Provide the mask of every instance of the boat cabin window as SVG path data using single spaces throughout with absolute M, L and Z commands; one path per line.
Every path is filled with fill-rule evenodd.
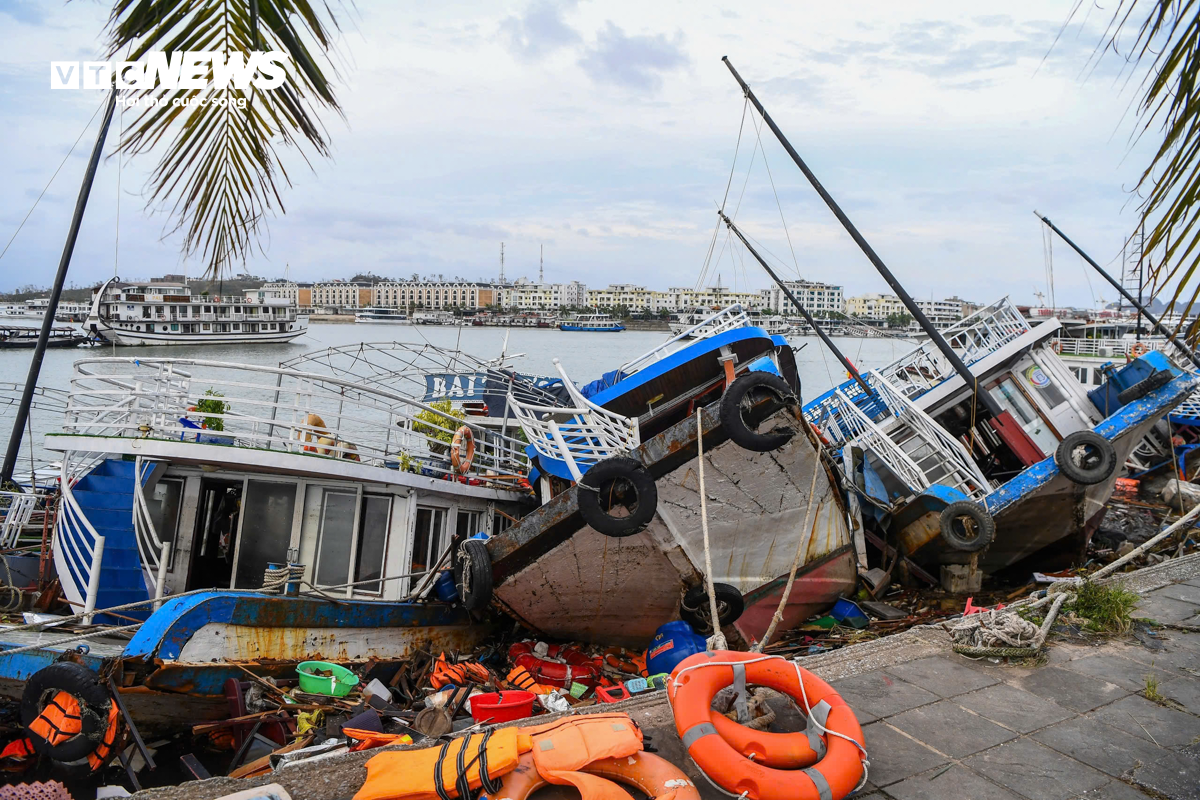
M 238 549 L 235 588 L 244 589 L 256 589 L 262 586 L 264 573 L 269 563 L 286 563 L 290 544 L 297 489 L 297 484 L 248 480 L 241 528 L 245 535 L 239 535 L 240 545 Z
M 378 594 L 382 592 L 382 573 L 388 531 L 390 527 L 392 499 L 390 496 L 364 494 L 362 516 L 355 552 L 355 566 L 353 579 L 356 584 L 355 591 Z M 376 581 L 368 583 L 363 581 Z
M 989 392 L 1003 409 L 1008 410 L 1044 454 L 1053 453 L 1057 446 L 1058 440 L 1054 433 L 1022 392 L 1013 378 L 1009 375 L 989 388 Z
M 346 583 L 346 577 L 349 573 L 350 551 L 353 535 L 355 509 L 357 504 L 357 492 L 327 489 L 318 491 L 318 495 L 323 495 L 321 503 L 319 549 L 315 583 L 319 585 L 332 586 Z
M 177 528 L 180 516 L 182 495 L 184 483 L 182 479 L 163 478 L 156 483 L 151 493 L 145 499 L 155 531 L 160 541 L 173 544 L 167 569 L 173 569 Z
M 425 572 L 435 564 L 444 549 L 445 523 L 446 511 L 442 509 L 418 507 L 416 512 L 411 567 L 410 573 Z
M 1040 365 L 1036 364 L 1031 364 L 1022 369 L 1020 374 L 1027 387 L 1043 401 L 1048 409 L 1054 409 L 1067 402 L 1067 398 L 1063 393 L 1053 382 Z
M 323 586 L 343 586 L 348 583 L 368 582 L 354 587 L 355 592 L 378 594 L 382 592 L 383 563 L 391 521 L 392 496 L 363 493 L 360 501 L 357 489 L 311 486 L 307 487 L 300 543 L 300 562 L 308 564 L 315 563 L 315 584 Z
M 456 528 L 456 538 L 460 540 L 469 538 L 482 530 L 479 525 L 480 513 L 476 511 L 470 511 L 460 510 L 457 515 Z

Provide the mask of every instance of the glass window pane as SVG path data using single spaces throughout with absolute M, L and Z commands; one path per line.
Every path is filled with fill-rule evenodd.
M 356 500 L 356 493 L 332 491 L 327 490 L 324 495 L 324 503 L 322 513 L 319 560 L 316 584 L 330 586 L 341 585 L 348 581 L 350 558 Z
M 428 566 L 428 555 L 430 535 L 432 524 L 432 510 L 427 508 L 418 508 L 416 513 L 411 569 L 412 573 L 424 572 Z
M 364 505 L 356 556 L 355 582 L 381 578 L 382 574 L 384 554 L 390 518 L 391 496 L 364 495 L 363 500 Z M 379 593 L 383 584 L 376 582 L 355 586 L 356 591 Z
M 250 480 L 248 484 L 244 506 L 244 518 L 241 532 L 234 587 L 248 589 L 261 587 L 265 570 L 269 562 L 285 563 L 290 543 L 297 486 L 292 484 Z
M 479 532 L 478 525 L 479 512 L 471 511 L 459 511 L 457 516 L 456 529 L 456 537 L 461 540 L 472 536 Z
M 172 543 L 172 550 L 170 561 L 174 561 L 174 546 L 179 518 L 183 481 L 163 479 L 157 483 L 152 491 L 146 498 L 147 507 L 156 533 L 163 543 Z

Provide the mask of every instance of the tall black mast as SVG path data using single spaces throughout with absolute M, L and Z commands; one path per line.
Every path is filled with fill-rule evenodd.
M 108 128 L 113 116 L 117 91 L 115 86 L 110 92 L 96 141 L 82 183 L 44 318 L 31 361 L 22 396 L 18 407 L 0 475 L 0 486 L 8 484 L 12 479 L 31 404 L 57 308 L 88 199 L 100 158 L 102 154 Z
M 1109 283 L 1144 316 L 1149 320 L 1156 331 L 1168 339 L 1198 367 L 1200 367 L 1200 360 L 1194 350 L 1181 341 L 1154 315 L 1137 299 L 1132 296 L 1122 285 L 1102 268 L 1087 254 L 1046 217 L 1035 211 L 1035 215 L 1060 237 Z
M 833 213 L 922 328 L 975 395 L 976 402 L 992 417 L 999 416 L 1002 409 L 987 392 L 979 392 L 975 377 L 961 358 L 936 329 L 914 300 L 894 276 L 796 151 L 728 59 L 722 59 L 744 92 L 789 155 Z
M 779 287 L 788 300 L 797 308 L 808 324 L 817 334 L 846 370 L 849 376 L 853 378 L 869 396 L 876 396 L 874 392 L 861 376 L 856 368 L 837 347 L 785 284 L 723 211 L 718 210 L 718 214 L 728 227 L 741 241 L 747 249 Z

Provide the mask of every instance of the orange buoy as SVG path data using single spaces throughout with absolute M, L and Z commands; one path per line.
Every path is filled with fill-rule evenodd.
M 782 657 L 727 651 L 697 653 L 680 662 L 673 671 L 667 689 L 678 732 L 692 760 L 715 783 L 727 792 L 754 800 L 841 800 L 857 789 L 865 779 L 867 763 L 862 731 L 852 710 L 825 681 Z M 808 716 L 810 733 L 774 734 L 749 729 L 712 711 L 711 706 L 715 693 L 732 684 L 744 692 L 747 685 L 764 686 L 789 695 Z
M 451 462 L 454 470 L 461 475 L 470 469 L 476 450 L 474 435 L 469 426 L 463 425 L 454 434 L 450 449 Z

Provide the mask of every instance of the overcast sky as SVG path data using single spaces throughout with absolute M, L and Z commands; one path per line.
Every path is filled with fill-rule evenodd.
M 335 155 L 309 169 L 295 162 L 284 215 L 271 220 L 264 251 L 246 266 L 254 274 L 305 279 L 346 278 L 357 272 L 495 278 L 504 241 L 507 276 L 536 278 L 539 245 L 544 245 L 547 281 L 582 280 L 591 287 L 627 281 L 658 288 L 695 285 L 702 276 L 719 204 L 729 181 L 744 102 L 720 58 L 728 55 L 803 156 L 894 272 L 917 297 L 957 295 L 986 302 L 1006 294 L 1026 303 L 1048 288 L 1041 230 L 1032 210 L 1045 212 L 1099 261 L 1119 271 L 1122 243 L 1136 217 L 1129 191 L 1145 163 L 1148 144 L 1130 146 L 1132 91 L 1114 58 L 1088 66 L 1109 12 L 1081 16 L 1063 30 L 1075 0 L 960 2 L 725 3 L 679 2 L 358 2 L 344 13 L 338 93 L 346 118 L 327 117 Z M 0 0 L 0 115 L 5 131 L 0 156 L 0 247 L 7 242 L 103 98 L 96 92 L 49 90 L 49 61 L 98 58 L 108 5 L 90 0 Z M 887 288 L 763 126 L 762 145 L 747 176 L 757 135 L 748 117 L 727 210 L 795 275 L 842 284 L 848 296 Z M 115 157 L 102 163 L 68 279 L 82 285 L 113 275 L 144 277 L 200 268 L 182 261 L 177 238 L 163 238 L 165 218 L 143 210 L 148 159 L 119 166 Z M 92 125 L 0 263 L 0 290 L 51 282 L 96 124 Z M 1116 297 L 1056 242 L 1054 266 L 1057 304 L 1087 306 Z M 704 282 L 757 290 L 767 284 L 765 275 L 722 236 Z

